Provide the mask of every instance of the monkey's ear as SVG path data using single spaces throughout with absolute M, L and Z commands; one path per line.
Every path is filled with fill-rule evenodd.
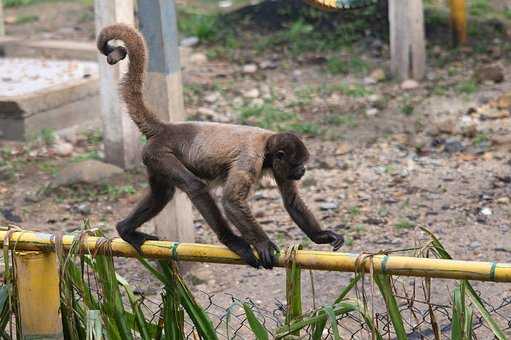
M 285 156 L 285 152 L 281 150 L 280 150 L 276 152 L 276 158 L 280 160 L 282 160 L 284 157 Z

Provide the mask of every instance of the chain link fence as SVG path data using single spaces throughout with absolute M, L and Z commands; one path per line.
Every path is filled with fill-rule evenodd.
M 392 277 L 392 283 L 395 295 L 409 340 L 451 339 L 453 305 L 451 296 L 452 291 L 457 282 L 452 280 L 414 278 L 410 277 Z M 257 318 L 272 337 L 277 337 L 276 330 L 284 326 L 287 309 L 286 302 L 276 299 L 273 306 L 262 306 L 249 298 L 240 298 L 227 293 L 211 293 L 199 291 L 194 294 L 208 315 L 214 326 L 220 339 L 255 339 L 242 304 L 248 304 Z M 382 297 L 367 276 L 352 292 L 350 297 L 361 301 L 365 306 L 379 332 L 384 339 L 397 339 L 394 328 Z M 511 337 L 511 292 L 503 284 L 491 283 L 482 283 L 483 292 L 476 290 L 483 304 L 505 333 Z M 371 331 L 363 316 L 357 312 L 340 315 L 336 320 L 336 326 L 343 339 L 371 339 Z M 493 339 L 494 335 L 482 315 L 475 313 L 473 323 L 473 339 Z M 142 297 L 143 305 L 151 316 L 151 320 L 156 323 L 161 313 L 161 303 L 153 299 Z M 191 321 L 184 319 L 187 339 L 200 339 Z M 299 336 L 289 336 L 284 339 L 311 339 L 313 330 L 310 326 L 302 329 Z M 331 322 L 329 322 L 323 332 L 322 339 L 333 339 L 334 334 Z M 322 286 L 315 282 L 316 289 L 320 291 Z M 490 296 L 484 298 L 485 294 Z

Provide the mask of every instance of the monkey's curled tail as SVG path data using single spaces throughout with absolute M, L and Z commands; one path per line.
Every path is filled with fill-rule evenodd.
M 143 83 L 145 74 L 147 49 L 144 38 L 136 29 L 124 24 L 113 24 L 102 29 L 97 39 L 97 47 L 101 53 L 105 55 L 109 64 L 113 65 L 125 58 L 127 53 L 129 60 L 129 66 L 128 71 L 123 77 L 120 83 L 121 96 L 126 103 L 130 116 L 142 133 L 148 138 L 157 134 L 162 128 L 164 124 L 152 111 L 148 109 L 144 101 L 143 94 Z M 121 40 L 126 46 L 113 47 L 108 43 L 112 40 Z

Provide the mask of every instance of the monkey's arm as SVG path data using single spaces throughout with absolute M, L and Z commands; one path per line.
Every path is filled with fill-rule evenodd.
M 252 176 L 247 172 L 240 170 L 232 170 L 228 178 L 224 187 L 223 198 L 223 204 L 226 215 L 231 222 L 236 226 L 246 241 L 254 246 L 260 258 L 261 263 L 264 268 L 271 269 L 275 262 L 275 257 L 274 252 L 278 250 L 277 246 L 271 241 L 252 215 L 250 208 L 248 204 L 248 199 L 253 182 Z
M 295 181 L 280 178 L 276 177 L 277 184 L 281 193 L 284 205 L 287 211 L 293 220 L 308 237 L 314 242 L 318 244 L 324 244 L 328 243 L 332 245 L 334 251 L 338 250 L 343 244 L 344 240 L 343 236 L 328 230 L 322 230 L 320 224 L 300 197 L 297 186 Z

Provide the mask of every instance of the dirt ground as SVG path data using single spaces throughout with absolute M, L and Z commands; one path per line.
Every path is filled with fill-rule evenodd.
M 292 127 L 303 135 L 312 157 L 300 189 L 306 201 L 325 226 L 344 234 L 347 242 L 341 251 L 355 253 L 411 248 L 424 243 L 428 238 L 417 228 L 424 225 L 437 235 L 456 259 L 510 262 L 511 246 L 511 156 L 509 152 L 511 147 L 511 72 L 508 22 L 503 18 L 472 22 L 481 33 L 471 36 L 470 46 L 451 48 L 445 24 L 439 29 L 436 15 L 428 18 L 428 65 L 426 79 L 416 84 L 405 84 L 388 77 L 389 51 L 380 31 L 384 26 L 379 22 L 365 28 L 366 32 L 348 48 L 325 52 L 306 50 L 294 54 L 290 47 L 274 46 L 261 51 L 248 43 L 254 35 L 267 36 L 269 31 L 239 33 L 246 39 L 226 54 L 227 47 L 214 42 L 201 44 L 193 48 L 191 67 L 184 70 L 186 111 L 195 118 L 266 125 L 265 116 L 250 111 L 250 106 L 262 106 L 279 119 L 287 112 L 295 112 L 298 116 L 279 125 L 268 124 L 273 128 Z M 106 184 L 64 187 L 38 195 L 65 165 L 85 159 L 102 157 L 103 148 L 99 132 L 61 137 L 74 146 L 70 156 L 58 156 L 45 136 L 29 143 L 0 142 L 0 204 L 4 218 L 28 229 L 71 232 L 77 230 L 85 218 L 114 237 L 113 225 L 130 211 L 147 186 L 142 168 L 115 177 Z M 223 304 L 232 295 L 241 299 L 249 298 L 272 311 L 277 301 L 285 301 L 285 276 L 282 270 L 267 271 L 221 265 L 197 264 L 188 278 L 195 290 L 217 295 Z M 79 3 L 58 3 L 59 11 L 54 10 L 54 2 L 6 10 L 6 18 L 37 13 L 37 22 L 7 25 L 8 34 L 89 40 L 94 36 L 91 9 Z M 307 249 L 328 250 L 327 246 L 313 245 L 292 222 L 283 208 L 274 183 L 265 180 L 257 189 L 251 202 L 255 215 L 269 235 L 282 248 L 301 241 Z M 316 272 L 314 278 L 319 303 L 330 303 L 352 274 Z M 145 272 L 128 260 L 118 260 L 119 271 L 132 279 L 146 295 L 156 295 L 158 287 L 154 281 L 148 284 Z M 496 303 L 511 293 L 511 285 L 475 284 L 485 297 Z M 197 242 L 219 243 L 195 210 L 194 219 Z M 305 275 L 304 293 L 306 307 L 311 306 L 310 278 Z M 438 280 L 436 297 L 446 303 L 445 282 Z M 505 80 L 485 79 L 476 81 L 496 70 Z M 348 63 L 347 71 L 332 58 Z M 492 72 L 480 67 L 496 64 Z M 257 65 L 254 72 L 246 65 Z

